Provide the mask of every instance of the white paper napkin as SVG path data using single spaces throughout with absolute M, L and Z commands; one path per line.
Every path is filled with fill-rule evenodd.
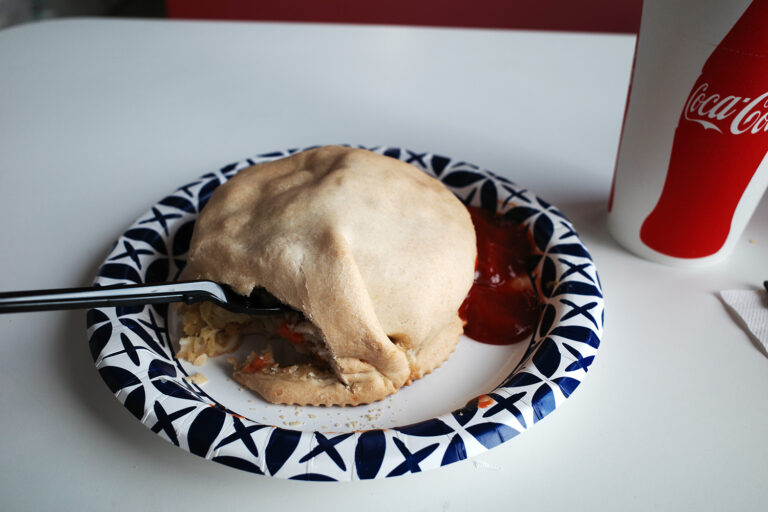
M 748 333 L 765 349 L 764 354 L 768 357 L 768 293 L 764 290 L 755 289 L 757 290 L 725 290 L 720 292 L 720 295 L 725 304 L 741 319 L 743 326 Z

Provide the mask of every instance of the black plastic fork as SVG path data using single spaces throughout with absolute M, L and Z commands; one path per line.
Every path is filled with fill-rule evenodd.
M 248 297 L 237 294 L 227 286 L 211 281 L 200 280 L 149 284 L 100 286 L 90 287 L 8 292 L 0 293 L 0 313 L 10 313 L 55 310 L 154 304 L 181 302 L 188 304 L 208 301 L 234 313 L 269 315 L 283 313 L 292 309 L 282 304 L 264 290 L 258 289 Z

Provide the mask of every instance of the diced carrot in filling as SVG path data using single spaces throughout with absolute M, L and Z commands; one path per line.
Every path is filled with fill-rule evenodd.
M 283 323 L 277 328 L 277 333 L 282 337 L 296 344 L 300 344 L 304 341 L 304 337 L 301 333 L 297 333 L 293 331 L 288 327 L 287 323 Z
M 250 362 L 240 370 L 244 373 L 254 373 L 262 371 L 263 369 L 272 365 L 274 361 L 270 354 L 259 355 L 254 353 L 252 358 Z

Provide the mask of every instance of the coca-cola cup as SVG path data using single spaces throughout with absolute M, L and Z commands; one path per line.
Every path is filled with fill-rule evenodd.
M 733 249 L 768 185 L 768 0 L 645 0 L 631 86 L 609 205 L 608 227 L 615 239 L 632 252 L 651 260 L 674 265 L 695 265 L 719 262 Z

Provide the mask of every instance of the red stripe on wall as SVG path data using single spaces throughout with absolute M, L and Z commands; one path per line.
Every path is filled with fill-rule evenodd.
M 387 2 L 368 2 L 361 0 L 280 0 L 263 1 L 221 0 L 213 3 L 208 0 L 165 0 L 169 18 L 194 19 L 350 23 L 510 29 L 530 29 L 630 33 L 638 32 L 642 0 L 440 0 L 391 0 Z

